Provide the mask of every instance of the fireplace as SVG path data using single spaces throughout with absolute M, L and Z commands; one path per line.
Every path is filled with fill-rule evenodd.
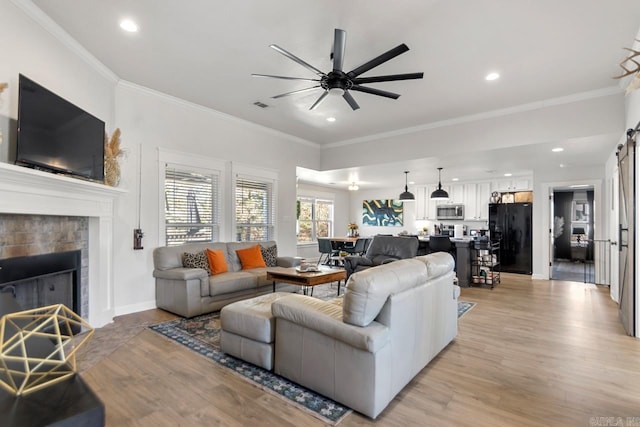
M 81 250 L 82 254 L 80 273 L 81 299 L 79 313 L 95 327 L 100 327 L 112 321 L 115 312 L 114 301 L 113 266 L 113 220 L 116 201 L 127 191 L 121 189 L 8 164 L 0 162 L 0 214 L 35 215 L 45 217 L 72 217 L 84 221 L 86 230 L 86 242 L 80 246 L 67 242 L 38 243 L 25 253 L 9 248 L 8 252 L 0 255 L 0 260 L 23 256 Z M 5 245 L 0 242 L 0 249 L 8 249 Z M 9 235 L 18 235 L 9 230 Z M 88 310 L 83 312 L 85 304 Z
M 82 316 L 80 280 L 81 272 L 81 250 L 40 255 L 0 259 L 0 292 L 12 292 L 19 306 L 24 310 L 58 304 L 63 304 Z

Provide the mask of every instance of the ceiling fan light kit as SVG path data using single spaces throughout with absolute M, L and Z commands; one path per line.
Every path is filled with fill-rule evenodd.
M 413 201 L 416 199 L 415 198 L 414 194 L 408 191 L 408 175 L 409 171 L 404 171 L 405 175 L 405 191 L 400 194 L 399 199 L 399 200 L 404 201 Z
M 441 180 L 441 173 L 442 167 L 438 167 L 440 168 L 437 168 L 439 172 L 438 171 L 439 176 L 438 187 L 436 190 L 431 193 L 430 198 L 432 200 L 447 200 L 449 199 L 449 195 L 446 191 L 442 189 Z
M 400 95 L 395 93 L 365 86 L 361 84 L 424 78 L 422 72 L 416 73 L 363 77 L 358 76 L 384 63 L 409 50 L 405 44 L 399 45 L 347 73 L 343 72 L 344 55 L 346 43 L 346 31 L 339 29 L 334 29 L 334 43 L 332 55 L 333 63 L 332 71 L 325 73 L 282 48 L 274 44 L 270 45 L 271 48 L 309 70 L 319 77 L 314 79 L 263 74 L 252 74 L 252 76 L 290 80 L 299 80 L 319 83 L 311 87 L 293 91 L 271 97 L 276 99 L 313 90 L 320 88 L 324 91 L 312 105 L 309 110 L 315 110 L 325 99 L 329 94 L 343 97 L 353 110 L 360 109 L 359 105 L 350 93 L 350 91 L 362 92 L 393 99 L 397 99 Z

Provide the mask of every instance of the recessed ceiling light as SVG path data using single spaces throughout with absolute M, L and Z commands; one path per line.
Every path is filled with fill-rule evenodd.
M 512 176 L 512 173 L 504 173 L 504 176 L 507 177 L 508 177 Z
M 560 152 L 564 151 L 564 148 L 558 147 L 554 148 L 550 151 L 555 152 Z
M 493 81 L 498 79 L 500 78 L 500 74 L 496 72 L 492 72 L 488 74 L 487 74 L 485 78 L 485 80 L 489 81 Z
M 125 19 L 120 22 L 120 27 L 124 30 L 128 32 L 137 32 L 138 30 L 138 25 L 133 21 L 129 19 Z
M 336 118 L 334 117 L 329 117 L 325 119 L 329 122 L 335 122 L 336 120 Z
M 415 184 L 415 181 L 409 181 L 408 184 L 413 185 Z
M 452 181 L 459 181 L 459 178 L 452 178 Z

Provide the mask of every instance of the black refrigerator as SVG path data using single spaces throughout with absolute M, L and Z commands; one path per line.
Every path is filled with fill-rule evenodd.
M 512 273 L 532 274 L 532 203 L 503 203 L 503 204 L 489 204 L 489 225 L 490 239 L 494 242 L 500 241 L 499 265 L 500 271 Z

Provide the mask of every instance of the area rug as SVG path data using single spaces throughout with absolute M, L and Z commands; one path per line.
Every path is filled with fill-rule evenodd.
M 476 305 L 476 302 L 458 301 L 458 320 L 462 317 Z
M 154 325 L 148 327 L 153 331 L 159 333 L 228 369 L 264 390 L 283 398 L 300 409 L 318 418 L 327 424 L 336 425 L 352 412 L 351 409 L 264 369 L 226 354 L 220 350 L 220 312 L 216 312 L 187 319 L 183 318 Z
M 178 343 L 226 368 L 264 390 L 285 399 L 293 405 L 330 425 L 336 425 L 352 412 L 351 409 L 264 369 L 226 354 L 220 350 L 220 312 L 215 312 L 188 319 L 182 318 L 150 326 L 148 328 Z M 463 316 L 477 304 L 473 302 L 458 301 L 458 318 Z M 333 291 L 335 296 L 335 287 Z

